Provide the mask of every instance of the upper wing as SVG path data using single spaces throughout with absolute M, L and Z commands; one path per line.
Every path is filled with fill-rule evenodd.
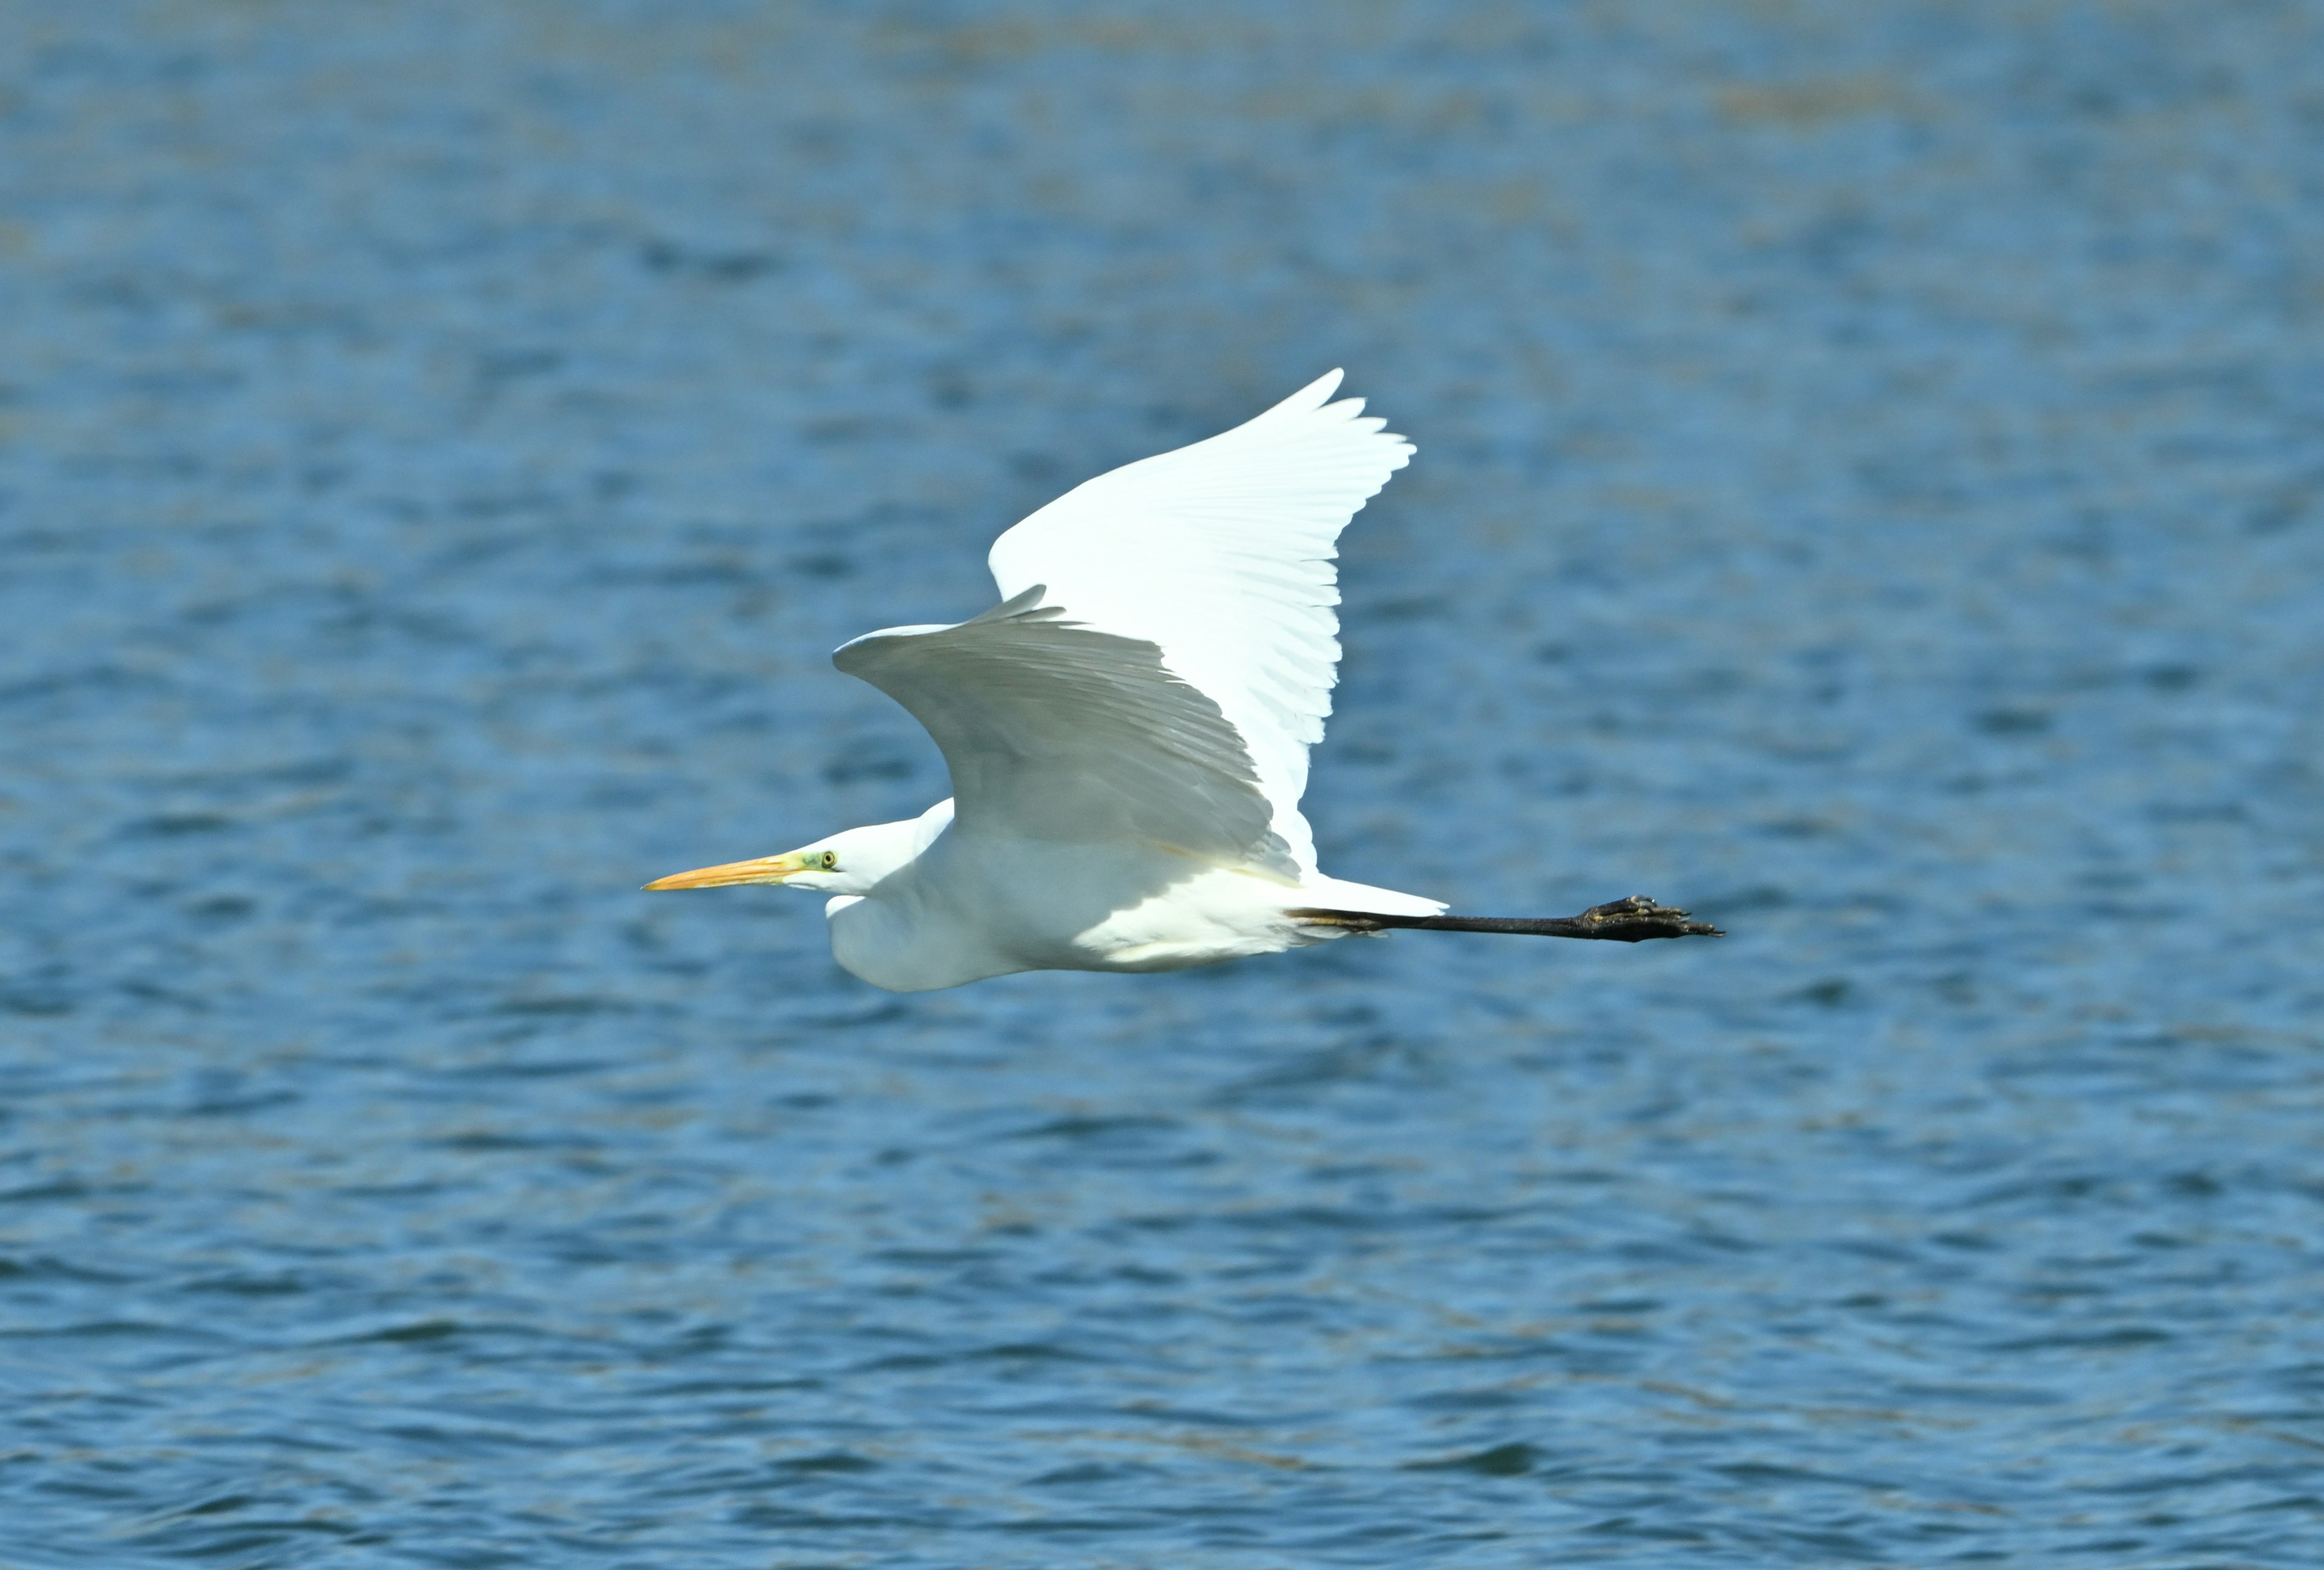
M 1377 418 L 1360 418 L 1362 400 L 1326 402 L 1342 378 L 1337 369 L 1250 421 L 1204 441 L 1125 466 L 1086 482 L 1008 530 L 992 547 L 989 562 L 1004 599 L 1047 585 L 1046 598 L 1092 628 L 1157 645 L 1167 670 L 1202 691 L 1240 735 L 1260 788 L 1273 808 L 1272 826 L 1301 868 L 1314 870 L 1313 837 L 1296 808 L 1307 778 L 1307 748 L 1321 739 L 1339 656 L 1334 541 L 1351 516 L 1409 457 L 1414 448 Z
M 1290 878 L 1298 871 L 1270 825 L 1272 811 L 1238 733 L 1209 697 L 1167 670 L 1156 644 L 1079 625 L 1056 606 L 1042 605 L 1038 584 L 973 620 L 953 625 L 890 629 L 853 640 L 833 656 L 837 668 L 881 688 L 919 720 L 937 743 L 952 774 L 958 828 L 1064 843 L 1147 843 L 1214 861 L 1263 867 Z

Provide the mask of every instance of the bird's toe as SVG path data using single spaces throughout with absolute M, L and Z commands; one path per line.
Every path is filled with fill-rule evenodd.
M 1692 919 L 1688 910 L 1663 906 L 1646 897 L 1635 895 L 1589 909 L 1578 919 L 1590 925 L 1590 936 L 1600 939 L 1630 942 L 1689 936 L 1725 936 L 1715 925 Z

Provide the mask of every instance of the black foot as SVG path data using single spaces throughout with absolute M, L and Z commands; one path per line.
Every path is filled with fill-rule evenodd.
M 1690 913 L 1683 910 L 1663 906 L 1644 896 L 1633 896 L 1593 907 L 1571 920 L 1581 929 L 1571 935 L 1582 937 L 1628 942 L 1699 935 L 1722 937 L 1726 934 L 1711 923 L 1690 919 Z

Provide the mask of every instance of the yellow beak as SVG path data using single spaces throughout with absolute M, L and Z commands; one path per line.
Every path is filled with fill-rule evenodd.
M 807 858 L 798 852 L 710 866 L 668 875 L 642 886 L 648 891 L 715 887 L 741 884 L 779 882 L 798 873 L 807 870 Z

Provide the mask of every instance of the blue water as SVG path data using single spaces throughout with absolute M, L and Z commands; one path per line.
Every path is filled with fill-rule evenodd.
M 2324 1561 L 2324 6 L 2314 4 L 997 5 L 14 3 L 0 14 L 0 1564 L 15 1566 L 2309 1566 Z M 1079 477 L 1234 423 L 1336 364 L 1421 450 L 1346 540 L 1346 679 L 1308 804 L 1329 868 L 1497 914 L 1562 914 L 1634 891 L 1692 908 L 1733 937 L 1637 947 L 1408 935 L 1171 977 L 1032 975 L 899 1000 L 835 970 L 814 901 L 773 890 L 644 897 L 646 878 L 915 811 L 945 792 L 940 760 L 905 716 L 825 662 L 847 635 L 982 609 L 991 537 Z

